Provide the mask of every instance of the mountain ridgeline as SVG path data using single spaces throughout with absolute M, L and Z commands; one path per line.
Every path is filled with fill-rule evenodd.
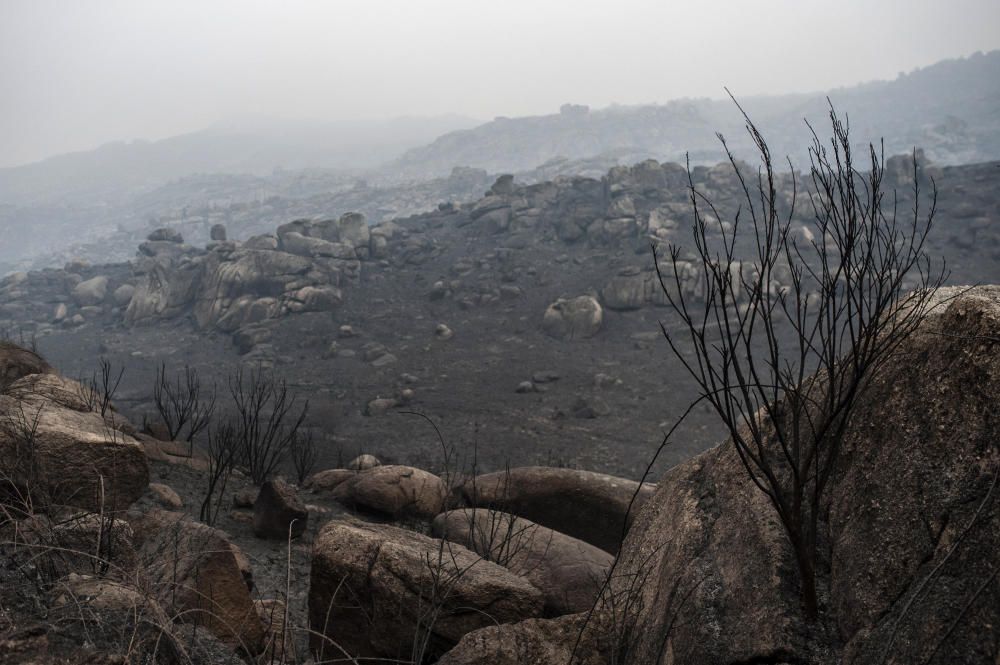
M 732 91 L 767 138 L 774 155 L 791 155 L 799 168 L 808 163 L 804 149 L 811 137 L 803 118 L 820 125 L 829 108 L 827 99 L 850 117 L 853 134 L 860 141 L 885 137 L 887 154 L 900 153 L 922 146 L 933 161 L 943 164 L 972 163 L 1000 157 L 1000 50 L 963 59 L 947 60 L 889 80 L 811 94 L 743 98 L 738 90 Z M 390 168 L 407 175 L 445 173 L 455 164 L 488 169 L 492 172 L 521 171 L 552 161 L 574 160 L 612 152 L 626 163 L 648 158 L 682 161 L 687 152 L 695 163 L 714 163 L 725 157 L 714 132 L 722 132 L 740 157 L 753 152 L 739 113 L 730 100 L 684 99 L 661 105 L 615 106 L 595 111 L 579 105 L 564 105 L 558 114 L 519 118 L 498 118 L 487 124 L 446 134 L 429 145 L 410 150 Z

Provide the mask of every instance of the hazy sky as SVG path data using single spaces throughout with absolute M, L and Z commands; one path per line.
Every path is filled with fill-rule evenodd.
M 483 118 L 554 112 L 565 101 L 590 104 L 660 102 L 683 96 L 720 96 L 724 84 L 740 95 L 819 90 L 874 79 L 886 79 L 939 60 L 1000 48 L 1000 0 L 601 0 L 285 0 L 266 2 L 250 0 L 0 0 L 0 166 L 24 163 L 56 153 L 92 147 L 111 140 L 163 137 L 202 128 L 221 119 L 250 115 L 336 119 L 458 113 Z

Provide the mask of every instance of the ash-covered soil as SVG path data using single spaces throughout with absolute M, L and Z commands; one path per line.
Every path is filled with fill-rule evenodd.
M 367 451 L 384 460 L 441 471 L 446 458 L 433 427 L 410 411 L 431 417 L 463 465 L 487 470 L 532 464 L 563 465 L 639 478 L 664 435 L 695 397 L 694 387 L 662 338 L 659 325 L 677 326 L 653 295 L 633 299 L 630 287 L 650 283 L 653 260 L 649 242 L 690 244 L 690 207 L 684 172 L 678 165 L 648 163 L 613 170 L 602 180 L 578 178 L 524 186 L 502 180 L 480 201 L 402 220 L 381 257 L 365 255 L 350 280 L 340 280 L 344 300 L 329 311 L 291 312 L 231 331 L 197 322 L 188 302 L 174 307 L 181 315 L 126 322 L 136 301 L 150 293 L 142 263 L 161 260 L 155 254 L 128 264 L 75 267 L 26 275 L 24 283 L 7 287 L 8 303 L 0 299 L 0 324 L 37 333 L 39 350 L 67 376 L 89 375 L 103 356 L 127 370 L 116 400 L 136 423 L 155 418 L 152 397 L 155 369 L 163 362 L 171 373 L 189 365 L 218 387 L 220 409 L 228 403 L 226 380 L 238 366 L 270 365 L 309 406 L 308 422 L 321 446 L 320 469 Z M 992 163 L 937 169 L 926 165 L 925 195 L 932 176 L 939 186 L 937 221 L 927 246 L 930 255 L 947 259 L 953 284 L 1000 281 L 1000 208 L 996 194 L 1000 165 Z M 545 334 L 541 323 L 547 307 L 558 298 L 592 294 L 604 304 L 603 325 L 593 338 L 557 339 Z M 662 470 L 716 443 L 723 434 L 706 408 L 697 408 L 679 429 L 651 472 L 654 481 Z M 696 168 L 693 178 L 726 210 L 739 202 L 740 189 L 727 168 Z M 75 309 L 70 293 L 75 283 L 102 273 L 110 278 L 105 304 Z M 891 185 L 899 189 L 898 211 L 905 216 L 912 206 L 905 161 L 895 160 Z M 110 293 L 120 284 L 137 286 L 129 307 L 112 305 Z M 368 405 L 382 397 L 399 403 L 383 411 Z M 810 214 L 801 200 L 797 219 L 807 225 Z M 53 324 L 51 311 L 65 304 L 62 321 Z M 790 198 L 790 180 L 782 179 L 783 194 Z
M 529 245 L 516 251 L 518 297 L 466 309 L 453 299 L 432 300 L 428 295 L 434 282 L 449 273 L 440 267 L 492 254 L 496 246 L 479 238 L 455 237 L 439 258 L 440 264 L 406 267 L 366 265 L 359 284 L 351 288 L 337 313 L 305 313 L 278 319 L 273 325 L 274 369 L 302 399 L 309 399 L 309 425 L 326 435 L 320 468 L 367 451 L 383 459 L 438 470 L 443 463 L 440 441 L 428 423 L 403 411 L 421 412 L 436 422 L 448 444 L 455 446 L 469 463 L 475 455 L 482 470 L 533 464 L 564 465 L 638 478 L 662 439 L 662 434 L 687 407 L 692 387 L 661 336 L 659 321 L 668 311 L 658 308 L 627 312 L 605 310 L 602 331 L 591 339 L 558 340 L 547 336 L 540 327 L 544 310 L 554 299 L 598 290 L 624 262 L 651 262 L 651 256 L 594 250 L 585 246 Z M 140 424 L 144 413 L 153 418 L 152 390 L 156 368 L 164 361 L 170 370 L 189 364 L 218 383 L 221 404 L 226 403 L 226 378 L 243 360 L 228 334 L 197 331 L 190 321 L 181 320 L 149 326 L 100 328 L 91 325 L 71 332 L 61 331 L 39 340 L 40 352 L 69 377 L 90 373 L 101 355 L 127 370 L 116 401 Z M 694 415 L 662 457 L 664 465 L 671 465 L 715 443 L 720 433 L 703 410 Z M 369 400 L 394 396 L 408 388 L 415 394 L 408 403 L 377 416 L 364 415 Z M 380 368 L 365 360 L 366 345 L 381 344 L 398 360 Z M 491 268 L 475 268 L 471 279 L 500 284 L 500 277 Z M 518 385 L 535 377 L 535 392 L 517 393 Z M 455 334 L 443 340 L 435 332 L 442 323 Z M 356 336 L 343 337 L 338 328 L 350 324 Z M 330 343 L 337 343 L 337 355 L 329 356 Z

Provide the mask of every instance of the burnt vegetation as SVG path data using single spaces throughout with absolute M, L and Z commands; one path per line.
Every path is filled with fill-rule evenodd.
M 830 106 L 831 139 L 826 144 L 813 129 L 807 192 L 792 189 L 810 205 L 814 217 L 805 237 L 793 235 L 796 195 L 787 206 L 778 194 L 774 161 L 764 137 L 745 113 L 746 127 L 760 158 L 757 174 L 744 173 L 723 137 L 718 135 L 745 194 L 741 207 L 718 236 L 710 233 L 707 218 L 724 219 L 711 199 L 700 192 L 689 176 L 694 248 L 704 290 L 700 301 L 686 295 L 679 281 L 682 246 L 670 245 L 668 260 L 673 275 L 656 266 L 661 286 L 671 309 L 683 324 L 677 333 L 664 324 L 661 329 L 673 353 L 725 427 L 751 481 L 771 502 L 796 553 L 803 610 L 813 620 L 818 614 L 816 579 L 820 558 L 822 499 L 839 458 L 845 432 L 869 382 L 926 316 L 934 293 L 948 276 L 942 260 L 937 266 L 924 249 L 936 215 L 937 186 L 924 195 L 914 159 L 912 209 L 899 211 L 895 192 L 886 192 L 884 154 L 871 144 L 860 168 L 852 149 L 848 123 Z M 752 258 L 744 261 L 736 250 L 737 236 L 753 238 Z

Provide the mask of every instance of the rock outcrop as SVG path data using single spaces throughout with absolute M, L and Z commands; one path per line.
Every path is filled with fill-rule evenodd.
M 1000 585 L 990 583 L 1000 565 L 1000 520 L 996 492 L 1000 455 L 996 443 L 1000 417 L 995 407 L 1000 386 L 1000 288 L 982 287 L 963 294 L 956 289 L 938 294 L 944 301 L 897 353 L 900 361 L 889 363 L 870 385 L 846 435 L 841 462 L 824 497 L 821 586 L 828 599 L 818 625 L 808 625 L 799 609 L 797 568 L 788 541 L 769 501 L 750 481 L 733 447 L 726 443 L 668 471 L 633 525 L 620 553 L 619 571 L 643 576 L 635 591 L 642 612 L 636 617 L 631 663 L 806 662 L 826 660 L 847 663 L 910 663 L 993 662 L 997 657 Z

